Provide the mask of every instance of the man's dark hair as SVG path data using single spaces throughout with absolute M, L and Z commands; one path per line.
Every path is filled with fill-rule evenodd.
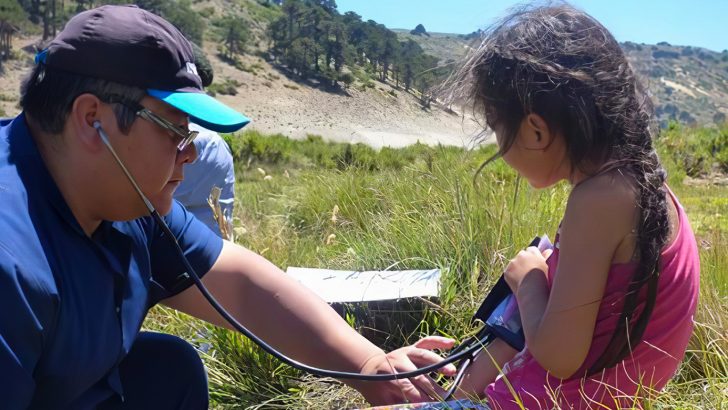
M 89 93 L 95 95 L 104 102 L 121 101 L 127 101 L 132 104 L 140 102 L 146 93 L 143 89 L 95 78 L 88 77 L 51 68 L 43 64 L 38 64 L 24 80 L 21 86 L 20 97 L 20 104 L 24 112 L 28 114 L 43 132 L 51 134 L 61 134 L 75 99 L 82 94 Z M 114 112 L 116 116 L 119 128 L 124 134 L 128 132 L 135 118 L 135 111 L 123 104 L 114 104 Z

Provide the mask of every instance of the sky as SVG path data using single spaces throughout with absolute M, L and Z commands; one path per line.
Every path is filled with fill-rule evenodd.
M 686 45 L 702 47 L 715 51 L 728 50 L 728 0 L 572 0 L 571 4 L 589 13 L 609 29 L 619 42 L 628 41 L 651 44 L 665 41 L 673 45 Z M 508 9 L 523 2 L 500 0 L 336 0 L 339 13 L 353 11 L 362 16 L 365 21 L 371 19 L 390 28 L 412 29 L 418 24 L 423 24 L 427 31 L 434 32 L 466 34 L 487 26 L 506 14 Z

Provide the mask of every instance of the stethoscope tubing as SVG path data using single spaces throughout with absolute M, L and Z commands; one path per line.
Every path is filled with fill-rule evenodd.
M 474 355 L 491 340 L 492 335 L 484 329 L 477 337 L 472 337 L 465 341 L 440 362 L 407 372 L 386 374 L 367 374 L 323 369 L 307 365 L 289 357 L 278 351 L 254 334 L 227 312 L 207 289 L 198 275 L 187 259 L 177 240 L 166 223 L 143 193 L 132 176 L 114 150 L 101 126 L 97 120 L 94 125 L 104 143 L 146 206 L 150 214 L 173 246 L 188 273 L 203 296 L 218 313 L 238 331 L 250 339 L 265 351 L 293 368 L 322 377 L 368 381 L 389 381 L 410 378 L 433 372 L 448 364 L 465 359 L 459 368 L 456 377 L 443 400 L 449 398 L 455 391 Z

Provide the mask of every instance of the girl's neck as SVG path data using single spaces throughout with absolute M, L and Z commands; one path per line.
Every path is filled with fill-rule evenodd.
M 589 175 L 577 169 L 573 171 L 568 180 L 572 187 L 575 187 L 582 182 L 587 179 L 593 175 Z
M 617 164 L 613 162 L 608 162 L 605 164 L 598 165 L 581 163 L 583 164 L 580 166 L 571 166 L 571 170 L 567 179 L 572 186 L 574 188 L 586 180 L 592 177 L 614 170 L 617 166 Z

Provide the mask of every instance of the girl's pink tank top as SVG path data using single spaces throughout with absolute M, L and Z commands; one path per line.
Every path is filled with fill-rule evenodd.
M 616 366 L 587 378 L 579 377 L 562 380 L 552 376 L 533 358 L 527 347 L 505 366 L 501 377 L 487 387 L 485 391 L 492 409 L 608 409 L 641 407 L 639 400 L 634 398 L 661 390 L 675 373 L 685 353 L 693 328 L 693 316 L 696 310 L 699 291 L 699 255 L 695 238 L 683 208 L 671 192 L 669 193 L 678 210 L 679 226 L 675 240 L 662 251 L 660 263 L 661 269 L 655 306 L 642 341 L 634 348 L 632 354 Z M 633 263 L 614 264 L 610 267 L 604 296 L 599 309 L 591 346 L 584 364 L 576 374 L 583 375 L 605 349 L 614 331 L 623 306 L 623 299 L 637 264 Z M 548 281 L 552 284 L 559 257 L 559 233 L 556 234 L 554 252 L 547 262 L 549 267 Z M 644 304 L 643 296 L 634 317 L 638 316 Z

